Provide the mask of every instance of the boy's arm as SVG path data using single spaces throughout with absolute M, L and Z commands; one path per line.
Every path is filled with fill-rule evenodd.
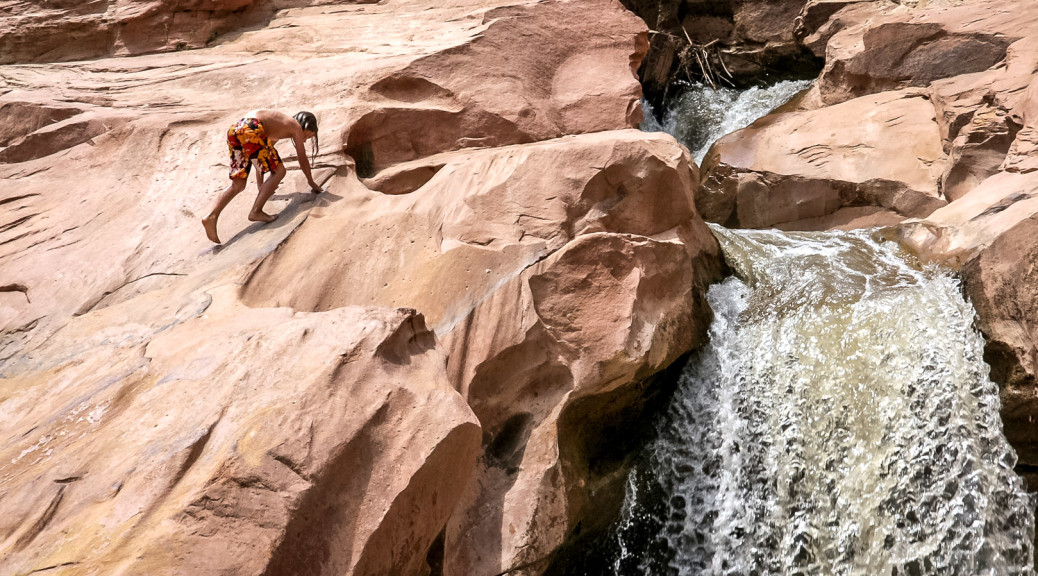
M 300 167 L 307 179 L 309 184 L 314 191 L 320 191 L 321 189 L 319 185 L 314 181 L 311 171 L 311 167 L 304 148 L 303 143 L 302 131 L 300 130 L 298 134 L 294 134 L 293 138 Z

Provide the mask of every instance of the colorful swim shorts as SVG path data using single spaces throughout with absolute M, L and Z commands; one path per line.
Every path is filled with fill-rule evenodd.
M 230 179 L 247 178 L 251 168 L 251 160 L 257 160 L 260 167 L 261 173 L 271 172 L 279 168 L 283 163 L 273 145 L 269 143 L 263 127 L 259 120 L 254 118 L 243 118 L 229 128 L 227 135 L 228 147 L 231 159 L 230 174 Z

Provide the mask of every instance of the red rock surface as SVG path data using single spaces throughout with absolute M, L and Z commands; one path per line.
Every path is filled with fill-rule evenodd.
M 992 378 L 1003 384 L 1001 391 L 1003 407 L 1002 415 L 1007 436 L 1016 447 L 1021 460 L 1028 463 L 1038 462 L 1038 428 L 1033 423 L 1038 407 L 1038 348 L 1035 336 L 1035 322 L 1038 312 L 1038 213 L 1004 229 L 991 245 L 963 267 L 964 290 L 977 309 L 979 328 L 988 338 L 984 359 L 992 366 Z
M 392 177 L 400 181 L 404 172 L 435 175 L 407 195 L 383 195 L 363 191 L 311 212 L 311 218 L 263 262 L 243 286 L 242 299 L 251 306 L 288 306 L 302 310 L 326 310 L 352 304 L 407 306 L 428 311 L 428 319 L 449 352 L 449 377 L 478 416 L 490 446 L 509 445 L 486 453 L 446 534 L 444 574 L 497 574 L 513 567 L 543 563 L 587 513 L 589 475 L 577 456 L 560 451 L 562 418 L 583 398 L 610 393 L 644 380 L 702 341 L 710 314 L 701 296 L 707 284 L 720 277 L 719 253 L 713 238 L 695 215 L 691 194 L 696 182 L 695 168 L 686 153 L 668 136 L 628 131 L 563 138 L 536 144 L 439 155 L 397 167 Z M 276 279 L 306 276 L 308 283 L 288 289 Z M 583 425 L 569 432 L 568 442 L 581 442 L 588 430 Z M 392 254 L 387 262 L 362 258 L 365 253 Z M 342 243 L 331 249 L 320 239 L 332 237 Z
M 592 490 L 616 480 L 589 468 L 589 449 L 606 420 L 637 406 L 653 375 L 702 340 L 709 317 L 701 293 L 722 268 L 718 246 L 694 210 L 698 174 L 686 151 L 669 137 L 624 130 L 639 122 L 637 67 L 646 47 L 645 27 L 616 1 L 419 1 L 286 7 L 196 50 L 50 64 L 40 61 L 169 49 L 177 35 L 137 48 L 90 43 L 48 49 L 53 27 L 89 37 L 180 18 L 162 3 L 98 3 L 89 9 L 137 10 L 122 21 L 64 5 L 7 3 L 30 42 L 17 43 L 19 64 L 0 68 L 0 211 L 0 510 L 0 573 L 127 574 L 422 574 L 429 558 L 444 556 L 444 574 L 494 573 L 545 560 L 599 507 Z M 246 110 L 261 107 L 318 114 L 322 146 L 314 175 L 329 191 L 315 198 L 293 170 L 267 207 L 281 217 L 268 226 L 246 222 L 252 185 L 218 222 L 224 245 L 213 248 L 199 222 L 227 180 L 225 128 Z M 190 34 L 210 35 L 212 28 L 188 26 Z
M 829 215 L 843 207 L 878 206 L 904 216 L 924 216 L 946 203 L 939 195 L 937 179 L 942 172 L 944 157 L 933 107 L 923 93 L 888 92 L 814 110 L 770 115 L 748 127 L 717 140 L 704 161 L 704 191 L 696 199 L 698 209 L 707 220 L 740 227 L 759 228 Z

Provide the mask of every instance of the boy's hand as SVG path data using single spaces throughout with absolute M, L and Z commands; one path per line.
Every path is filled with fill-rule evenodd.
M 317 194 L 324 192 L 324 191 L 319 185 L 314 182 L 310 183 L 312 193 Z

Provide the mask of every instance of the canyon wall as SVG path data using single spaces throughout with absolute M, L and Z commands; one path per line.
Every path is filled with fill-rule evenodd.
M 633 426 L 662 385 L 655 376 L 704 340 L 711 315 L 702 294 L 724 271 L 718 245 L 695 209 L 699 169 L 672 137 L 639 132 L 641 91 L 635 73 L 648 47 L 646 26 L 614 0 L 390 2 L 4 2 L 0 81 L 0 355 L 0 574 L 425 574 L 478 575 L 538 573 L 567 539 L 601 525 L 619 503 L 626 455 L 638 440 Z M 200 222 L 227 181 L 226 131 L 247 109 L 311 110 L 318 116 L 321 149 L 313 172 L 327 192 L 313 195 L 293 169 L 266 208 L 280 217 L 270 225 L 247 221 L 253 185 L 225 211 L 218 225 L 223 244 L 207 241 Z M 280 149 L 292 170 L 298 162 L 284 142 Z

